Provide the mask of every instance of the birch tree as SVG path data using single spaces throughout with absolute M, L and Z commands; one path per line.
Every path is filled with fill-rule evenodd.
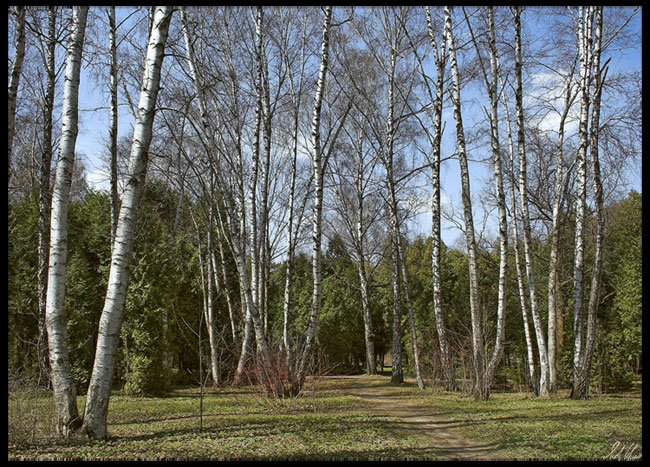
M 129 278 L 129 267 L 133 245 L 134 228 L 137 217 L 137 207 L 143 191 L 148 161 L 148 151 L 152 136 L 152 130 L 157 96 L 160 86 L 160 78 L 166 40 L 173 11 L 172 7 L 156 7 L 147 47 L 141 92 L 129 163 L 129 175 L 124 189 L 111 259 L 106 297 L 100 320 L 95 359 L 89 385 L 82 430 L 90 436 L 97 439 L 104 439 L 108 436 L 106 424 L 110 395 L 117 356 L 117 349 L 123 317 Z
M 364 42 L 382 73 L 386 96 L 383 102 L 373 102 L 375 107 L 366 112 L 373 143 L 384 171 L 385 198 L 390 228 L 391 282 L 393 300 L 392 307 L 392 323 L 393 327 L 392 346 L 391 383 L 398 384 L 404 382 L 402 356 L 402 330 L 401 326 L 402 308 L 402 297 L 407 295 L 408 279 L 402 274 L 404 258 L 400 255 L 401 246 L 399 189 L 400 183 L 409 177 L 398 173 L 404 159 L 401 153 L 400 138 L 403 134 L 404 123 L 414 112 L 411 105 L 416 76 L 411 70 L 406 71 L 403 65 L 406 52 L 404 26 L 410 10 L 400 7 L 398 12 L 393 8 L 385 7 L 372 12 L 373 16 L 354 23 L 359 38 Z M 413 320 L 413 311 L 408 298 L 407 305 L 414 359 L 414 369 L 420 388 L 423 384 L 419 369 L 419 353 Z M 356 90 L 369 101 L 375 100 L 356 84 Z M 372 30 L 375 26 L 377 33 Z
M 486 399 L 489 395 L 489 387 L 494 378 L 497 367 L 502 357 L 505 337 L 506 291 L 506 274 L 508 245 L 507 236 L 506 202 L 503 184 L 502 167 L 499 140 L 498 121 L 498 100 L 497 54 L 495 34 L 494 13 L 493 7 L 488 7 L 488 42 L 490 69 L 489 78 L 483 64 L 477 40 L 473 33 L 469 19 L 465 13 L 466 20 L 470 31 L 486 86 L 488 90 L 490 105 L 489 117 L 490 127 L 490 137 L 493 161 L 495 189 L 498 211 L 499 247 L 500 258 L 499 263 L 497 321 L 495 343 L 491 357 L 488 362 L 486 370 L 485 383 L 487 393 Z
M 519 193 L 521 208 L 521 218 L 523 233 L 524 254 L 526 275 L 528 286 L 531 311 L 537 342 L 540 365 L 540 385 L 539 394 L 547 397 L 549 390 L 549 377 L 547 347 L 538 306 L 534 274 L 532 243 L 527 193 L 526 164 L 526 155 L 525 148 L 522 80 L 521 13 L 519 7 L 513 7 L 515 30 L 515 98 L 517 122 L 517 141 L 519 161 Z
M 204 313 L 205 322 L 208 333 L 208 339 L 210 351 L 210 373 L 212 377 L 212 382 L 216 385 L 219 381 L 219 359 L 217 343 L 217 336 L 215 302 L 214 294 L 217 276 L 217 268 L 213 258 L 215 251 L 214 243 L 215 207 L 214 201 L 210 198 L 208 209 L 206 229 L 207 233 L 206 258 L 205 300 Z M 195 62 L 193 44 L 189 27 L 187 15 L 184 9 L 181 9 L 181 19 L 186 55 L 194 82 L 199 86 L 198 71 Z M 205 98 L 203 92 L 200 88 L 197 93 L 201 121 L 205 136 L 210 140 L 211 152 L 214 144 L 213 136 L 207 120 Z M 211 198 L 215 192 L 215 174 L 213 170 L 209 170 L 206 190 L 207 196 Z M 211 157 L 209 162 L 216 162 L 215 158 Z
M 367 114 L 372 112 L 371 107 L 358 90 L 372 95 L 378 81 L 378 68 L 373 66 L 373 58 L 369 53 L 347 42 L 341 45 L 341 56 L 337 57 L 342 69 L 334 78 L 342 89 L 350 90 L 349 96 L 355 103 L 355 107 L 350 113 L 350 118 L 343 129 L 344 137 L 341 151 L 337 154 L 337 158 L 330 161 L 328 174 L 333 193 L 330 214 L 327 224 L 333 235 L 343 239 L 351 253 L 350 257 L 355 264 L 359 280 L 366 360 L 366 373 L 376 374 L 376 352 L 375 348 L 376 332 L 371 310 L 370 282 L 377 263 L 373 266 L 371 260 L 377 256 L 377 251 L 381 243 L 373 236 L 383 215 L 380 180 L 376 173 L 380 161 L 376 150 L 368 139 L 371 132 Z M 346 36 L 349 41 L 353 36 Z
M 18 6 L 15 13 L 17 18 L 15 43 L 14 52 L 14 58 L 11 67 L 8 91 L 8 179 L 11 172 L 11 162 L 12 146 L 15 129 L 15 117 L 17 93 L 25 54 L 25 6 Z
M 579 126 L 579 144 L 576 159 L 578 171 L 576 199 L 577 197 L 574 261 L 574 300 L 573 321 L 574 343 L 573 369 L 575 378 L 580 367 L 581 355 L 583 348 L 583 297 L 584 237 L 586 202 L 588 126 L 588 119 L 590 102 L 589 87 L 591 80 L 591 61 L 588 41 L 591 40 L 591 32 L 593 13 L 591 7 L 579 7 L 578 16 L 576 23 L 580 64 L 580 90 L 581 96 Z
M 448 338 L 442 311 L 441 276 L 441 249 L 440 198 L 441 188 L 440 177 L 442 126 L 442 117 L 445 71 L 447 60 L 446 43 L 444 39 L 439 47 L 429 7 L 425 7 L 424 12 L 426 17 L 427 35 L 431 45 L 436 73 L 435 90 L 431 89 L 430 80 L 424 68 L 423 59 L 418 52 L 418 48 L 409 34 L 409 28 L 402 22 L 402 27 L 414 53 L 428 99 L 430 108 L 426 113 L 430 120 L 429 125 L 425 124 L 416 113 L 414 114 L 431 145 L 431 158 L 427 155 L 431 170 L 432 197 L 431 201 L 432 223 L 432 260 L 433 310 L 436 326 L 443 376 L 447 390 L 455 390 L 455 379 Z
M 501 87 L 507 132 L 510 168 L 510 194 L 511 204 L 510 211 L 516 274 L 518 289 L 518 293 L 523 323 L 527 354 L 527 359 L 531 389 L 538 395 L 539 390 L 535 368 L 533 342 L 532 342 L 528 318 L 528 309 L 526 301 L 526 295 L 524 279 L 524 273 L 522 268 L 521 259 L 517 210 L 515 159 L 515 155 L 510 118 L 507 101 L 504 90 L 504 80 L 499 72 L 499 82 Z M 500 69 L 499 65 L 496 66 Z
M 449 52 L 453 86 L 451 93 L 454 110 L 454 118 L 456 129 L 457 151 L 460 168 L 462 189 L 461 193 L 464 211 L 465 229 L 465 236 L 468 256 L 469 278 L 470 309 L 472 332 L 473 376 L 474 380 L 473 395 L 476 400 L 486 400 L 489 388 L 485 384 L 485 360 L 480 312 L 478 300 L 478 277 L 477 252 L 472 211 L 470 184 L 460 98 L 460 82 L 454 37 L 452 31 L 452 25 L 450 8 L 446 6 L 444 10 L 445 24 L 444 32 Z
M 270 379 L 272 364 L 269 345 L 264 334 L 263 321 L 259 306 L 259 296 L 257 292 L 257 266 L 260 262 L 257 247 L 257 216 L 255 208 L 256 174 L 260 148 L 259 139 L 262 117 L 261 93 L 256 92 L 256 117 L 252 167 L 253 177 L 249 192 L 249 198 L 252 202 L 250 215 L 246 216 L 244 186 L 240 179 L 239 186 L 239 198 L 235 207 L 227 192 L 220 199 L 224 204 L 224 208 L 220 209 L 218 204 L 213 205 L 217 224 L 223 238 L 227 240 L 236 264 L 242 297 L 246 312 L 246 323 L 244 339 L 242 343 L 242 352 L 235 377 L 235 384 L 241 376 L 254 330 L 260 364 L 258 370 L 259 379 L 268 391 L 278 394 L 283 392 L 283 382 Z M 208 170 L 214 175 L 217 186 L 228 187 L 228 181 L 220 170 L 218 157 L 219 143 L 211 127 L 205 100 L 203 81 L 196 62 L 193 44 L 189 36 L 187 13 L 181 8 L 181 17 L 186 33 L 186 57 L 199 110 L 200 120 L 200 132 L 205 150 L 208 156 Z M 260 8 L 254 18 L 256 30 L 257 67 L 256 71 L 257 83 L 261 83 L 261 61 L 259 60 L 261 48 L 261 24 L 262 14 Z M 249 276 L 245 249 L 246 217 L 250 218 L 251 229 L 252 269 Z M 240 168 L 243 168 L 241 146 L 237 145 L 237 152 L 240 158 Z M 208 202 L 215 203 L 215 198 L 211 197 Z
M 217 342 L 217 335 L 215 301 L 215 293 L 216 271 L 214 259 L 214 244 L 213 227 L 215 223 L 213 203 L 209 203 L 209 210 L 207 226 L 207 246 L 206 251 L 207 273 L 207 288 L 206 292 L 207 296 L 205 312 L 205 320 L 208 333 L 208 337 L 210 352 L 210 371 L 213 385 L 217 385 L 220 381 L 219 374 L 219 358 Z M 210 194 L 214 193 L 214 178 L 210 172 Z
M 38 226 L 39 230 L 38 247 L 38 278 L 39 300 L 39 331 L 38 340 L 39 366 L 45 379 L 49 381 L 49 365 L 46 322 L 47 284 L 49 260 L 49 224 L 51 204 L 50 188 L 51 184 L 50 180 L 53 146 L 53 114 L 55 93 L 56 73 L 55 53 L 56 49 L 56 8 L 51 6 L 48 9 L 48 25 L 47 56 L 46 61 L 47 81 L 45 94 L 43 118 L 44 118 L 42 152 L 39 173 L 39 217 Z
M 602 7 L 589 7 L 584 16 L 580 7 L 578 25 L 582 84 L 581 89 L 582 100 L 579 133 L 580 144 L 578 153 L 579 161 L 579 194 L 578 215 L 576 219 L 576 256 L 583 256 L 584 244 L 584 213 L 586 202 L 586 152 L 588 144 L 591 167 L 595 216 L 596 220 L 594 263 L 592 271 L 590 294 L 587 306 L 587 324 L 586 335 L 583 335 L 582 310 L 577 307 L 582 305 L 582 299 L 578 304 L 578 294 L 582 295 L 582 266 L 576 258 L 574 301 L 574 356 L 573 383 L 570 397 L 574 399 L 584 399 L 588 397 L 591 366 L 595 341 L 596 315 L 600 299 L 600 294 L 605 226 L 603 207 L 603 189 L 601 179 L 598 142 L 601 92 L 607 69 L 601 70 L 600 63 L 603 23 L 603 11 Z M 591 111 L 590 134 L 587 135 L 587 115 L 582 115 L 592 103 Z M 578 226 L 578 216 L 582 218 L 583 225 Z M 589 90 L 593 82 L 593 91 Z
M 390 216 L 390 225 L 391 235 L 390 239 L 391 251 L 391 278 L 393 294 L 393 325 L 392 346 L 391 383 L 398 384 L 404 382 L 401 346 L 402 333 L 401 324 L 401 313 L 402 302 L 400 286 L 399 227 L 396 192 L 393 168 L 395 128 L 394 109 L 394 89 L 395 83 L 394 79 L 396 62 L 396 51 L 393 43 L 390 43 L 390 63 L 387 74 L 388 78 L 388 92 L 387 105 L 388 109 L 384 141 L 380 150 L 381 157 L 386 174 L 386 181 L 388 193 L 388 204 Z
M 327 6 L 324 11 L 321 50 L 321 62 L 317 82 L 313 108 L 311 132 L 311 141 L 313 153 L 313 173 L 314 187 L 312 233 L 312 259 L 313 289 L 311 310 L 305 343 L 300 357 L 296 378 L 300 387 L 306 376 L 307 366 L 311 358 L 321 309 L 322 297 L 322 251 L 321 247 L 322 229 L 323 175 L 321 137 L 320 133 L 321 111 L 329 62 L 329 45 L 330 29 L 333 6 Z
M 290 327 L 294 300 L 293 295 L 294 261 L 300 238 L 299 234 L 301 229 L 314 175 L 313 169 L 309 169 L 309 176 L 306 182 L 302 179 L 299 161 L 299 150 L 303 136 L 303 115 L 308 116 L 302 111 L 307 90 L 318 83 L 310 84 L 306 78 L 307 68 L 310 61 L 310 51 L 320 39 L 318 34 L 314 34 L 319 24 L 311 20 L 318 11 L 314 10 L 288 8 L 278 10 L 270 20 L 268 36 L 271 45 L 266 54 L 269 58 L 276 56 L 276 75 L 273 81 L 276 87 L 272 106 L 267 105 L 274 114 L 277 108 L 282 112 L 278 119 L 279 125 L 275 125 L 278 142 L 274 153 L 284 154 L 288 163 L 288 178 L 282 186 L 287 195 L 280 207 L 280 218 L 278 223 L 284 229 L 286 252 L 284 276 L 284 291 L 282 303 L 282 340 L 279 347 L 283 354 L 287 372 L 293 375 L 300 357 L 300 350 L 296 348 L 297 336 L 291 336 Z M 276 163 L 274 171 L 282 170 L 282 166 Z M 265 81 L 269 81 L 269 72 L 265 71 Z M 268 275 L 270 266 L 267 261 L 265 271 Z M 267 97 L 271 94 L 267 88 L 264 93 Z M 274 177 L 276 183 L 282 177 Z M 268 248 L 269 256 L 272 251 Z
M 446 42 L 444 37 L 439 47 L 437 41 L 429 8 L 425 9 L 427 24 L 427 31 L 432 47 L 436 72 L 435 100 L 428 86 L 429 81 L 425 80 L 433 104 L 434 113 L 432 147 L 432 269 L 433 295 L 433 308 L 440 351 L 443 373 L 447 390 L 454 390 L 456 386 L 450 347 L 444 320 L 442 308 L 441 263 L 441 250 L 442 244 L 440 211 L 441 213 L 441 189 L 440 176 L 442 128 L 442 114 L 444 94 L 445 71 L 447 60 Z
M 564 168 L 564 153 L 563 149 L 565 134 L 565 127 L 571 106 L 577 94 L 573 92 L 574 83 L 572 78 L 575 65 L 575 61 L 567 77 L 564 99 L 565 106 L 560 116 L 560 121 L 558 127 L 558 145 L 556 155 L 556 175 L 554 197 L 552 212 L 552 222 L 550 243 L 551 247 L 549 266 L 548 291 L 548 326 L 547 343 L 549 366 L 549 392 L 554 392 L 556 388 L 557 376 L 557 362 L 556 352 L 558 345 L 556 330 L 558 317 L 556 312 L 558 307 L 557 301 L 559 273 L 560 221 L 560 212 L 564 190 L 565 179 Z
M 50 368 L 56 408 L 57 429 L 60 434 L 67 436 L 81 425 L 77 407 L 75 383 L 71 372 L 65 303 L 65 281 L 67 261 L 67 227 L 69 198 L 75 154 L 75 148 L 78 129 L 78 100 L 81 62 L 85 33 L 88 7 L 74 7 L 72 15 L 72 30 L 68 45 L 62 114 L 62 130 L 52 198 L 50 229 L 49 267 L 47 284 L 46 317 Z
M 263 107 L 265 103 L 263 85 L 263 29 L 262 25 L 263 19 L 263 9 L 258 5 L 254 19 L 255 23 L 255 92 L 255 118 L 254 141 L 251 166 L 252 173 L 249 190 L 251 263 L 251 296 L 246 300 L 251 300 L 256 312 L 251 311 L 251 316 L 254 327 L 258 349 L 264 347 L 263 355 L 264 367 L 271 369 L 271 362 L 265 337 L 263 323 L 262 286 L 262 263 L 264 259 L 261 247 L 264 243 L 265 225 L 258 223 L 257 198 L 257 187 L 259 178 L 260 156 L 262 150 L 260 136 L 264 122 Z M 266 178 L 262 173 L 262 186 L 266 186 Z M 263 207 L 260 218 L 264 217 L 265 206 Z M 247 350 L 242 348 L 243 352 Z
M 335 193 L 330 221 L 333 225 L 329 228 L 337 235 L 341 235 L 352 251 L 351 257 L 357 268 L 363 320 L 366 357 L 366 373 L 376 375 L 375 331 L 371 312 L 370 279 L 374 268 L 369 262 L 372 256 L 372 250 L 369 244 L 369 233 L 380 218 L 382 206 L 379 201 L 377 181 L 373 176 L 378 159 L 369 144 L 364 144 L 367 124 L 363 116 L 355 112 L 351 125 L 346 125 L 344 131 L 347 137 L 346 151 L 342 152 L 336 160 L 329 163 L 332 168 L 330 172 L 331 184 Z M 361 65 L 366 61 L 360 61 Z
M 118 182 L 117 157 L 118 147 L 118 84 L 116 26 L 115 11 L 115 7 L 111 6 L 108 10 L 109 28 L 109 52 L 110 74 L 110 92 L 109 141 L 110 163 L 110 182 L 111 204 L 111 246 L 114 240 L 117 226 L 119 207 Z
M 288 77 L 293 114 L 293 125 L 291 159 L 291 170 L 288 199 L 288 215 L 286 231 L 287 239 L 287 253 L 283 302 L 282 348 L 284 349 L 287 366 L 291 366 L 292 354 L 289 333 L 289 318 L 291 306 L 291 297 L 292 269 L 297 233 L 297 227 L 294 232 L 294 210 L 296 187 L 299 127 L 300 107 L 304 83 L 306 40 L 304 29 L 306 25 L 306 17 L 303 12 L 302 20 L 303 32 L 300 45 L 300 56 L 297 83 L 295 83 L 291 65 L 292 61 L 289 57 L 289 39 L 288 35 L 284 37 L 280 49 L 287 64 Z

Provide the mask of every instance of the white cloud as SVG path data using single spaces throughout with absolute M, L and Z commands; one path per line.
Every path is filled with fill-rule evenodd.
M 560 74 L 547 72 L 532 75 L 532 82 L 527 94 L 524 98 L 526 105 L 535 106 L 542 104 L 546 107 L 550 105 L 554 110 L 540 112 L 534 122 L 541 131 L 548 132 L 557 132 L 559 128 L 560 116 L 565 108 L 566 83 Z M 570 133 L 577 130 L 579 114 L 579 108 L 575 100 L 565 123 L 565 132 Z
M 101 191 L 110 191 L 110 178 L 108 174 L 101 169 L 97 169 L 97 170 L 85 173 L 86 181 L 89 187 L 94 190 Z

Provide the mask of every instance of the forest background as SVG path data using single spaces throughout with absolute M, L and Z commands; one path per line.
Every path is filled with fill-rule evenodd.
M 137 207 L 128 284 L 111 386 L 132 395 L 162 394 L 175 385 L 200 384 L 206 376 L 216 385 L 242 378 L 259 379 L 260 342 L 267 342 L 277 372 L 283 356 L 296 355 L 286 366 L 304 364 L 309 348 L 317 357 L 310 364 L 332 373 L 376 372 L 403 355 L 405 374 L 443 382 L 450 367 L 459 389 L 477 394 L 477 334 L 483 355 L 491 355 L 501 334 L 501 355 L 491 384 L 540 390 L 538 382 L 546 355 L 538 348 L 547 337 L 531 327 L 536 318 L 548 332 L 553 324 L 556 375 L 551 390 L 573 386 L 575 374 L 576 229 L 584 229 L 584 284 L 591 284 L 598 256 L 602 263 L 595 318 L 591 389 L 597 393 L 630 386 L 641 373 L 641 8 L 603 8 L 601 64 L 592 70 L 602 81 L 596 144 L 601 162 L 598 175 L 589 164 L 581 173 L 581 92 L 596 101 L 597 80 L 585 89 L 579 35 L 581 10 L 550 7 L 520 11 L 523 58 L 517 56 L 512 8 L 496 8 L 491 29 L 486 9 L 423 10 L 411 8 L 257 9 L 218 7 L 174 13 L 169 23 L 144 189 Z M 70 182 L 64 303 L 71 375 L 78 392 L 84 393 L 91 382 L 109 277 L 119 202 L 133 172 L 129 164 L 148 39 L 157 26 L 153 9 L 115 8 L 91 8 L 87 13 L 79 85 L 79 127 Z M 74 27 L 72 9 L 35 8 L 11 11 L 9 23 L 9 73 L 14 69 L 22 13 L 24 24 L 24 57 L 16 97 L 15 130 L 10 142 L 8 205 L 8 365 L 10 378 L 31 378 L 50 386 L 45 311 L 48 213 L 63 133 L 61 127 L 67 50 Z M 471 187 L 469 224 L 457 127 L 461 106 Z M 508 219 L 507 235 L 500 233 L 494 154 L 503 166 L 503 193 Z M 500 150 L 494 153 L 489 110 L 492 88 L 498 89 Z M 314 179 L 322 184 L 322 265 L 314 247 L 317 206 Z M 242 275 L 251 274 L 260 324 L 252 324 Z M 433 226 L 432 186 L 441 188 L 439 244 Z M 498 75 L 488 75 L 491 30 L 499 56 Z M 440 51 L 443 62 L 442 98 L 433 97 L 439 72 L 433 57 Z M 314 94 L 322 93 L 322 119 L 315 142 Z M 451 48 L 452 29 L 458 61 L 455 73 L 444 65 Z M 322 274 L 322 296 L 316 307 L 315 263 Z M 502 242 L 507 237 L 507 269 L 500 271 Z M 433 169 L 436 143 L 439 150 L 439 186 Z M 467 236 L 470 224 L 475 231 L 475 258 Z M 581 181 L 588 200 L 580 219 Z M 602 184 L 602 210 L 592 194 Z M 242 223 L 229 230 L 221 215 Z M 439 140 L 433 119 L 440 103 Z M 556 290 L 546 288 L 554 266 Z M 531 261 L 529 274 L 524 271 L 524 248 Z M 525 203 L 531 211 L 527 221 L 519 211 Z M 254 226 L 259 226 L 260 237 L 247 239 Z M 237 242 L 247 266 L 238 263 Z M 463 93 L 459 108 L 452 90 Z M 435 293 L 443 298 L 435 315 Z M 317 173 L 315 162 L 322 156 L 325 162 Z M 517 87 L 517 64 L 524 79 Z M 529 170 L 520 171 L 522 153 Z M 432 279 L 439 273 L 438 293 Z M 561 172 L 561 190 L 554 189 Z

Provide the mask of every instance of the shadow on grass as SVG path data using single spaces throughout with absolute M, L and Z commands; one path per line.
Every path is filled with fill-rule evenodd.
M 252 459 L 289 459 L 293 460 L 344 459 L 356 460 L 391 459 L 436 459 L 453 457 L 454 449 L 448 446 L 438 447 L 435 442 L 424 446 L 400 445 L 405 434 L 382 417 L 350 416 L 335 418 L 324 416 L 294 416 L 260 416 L 252 420 L 247 417 L 224 417 L 201 430 L 196 427 L 183 428 L 176 426 L 150 433 L 134 434 L 114 434 L 109 440 L 98 442 L 79 435 L 66 440 L 58 440 L 48 446 L 50 455 L 54 452 L 54 458 L 78 457 L 79 448 L 94 448 L 98 458 L 104 458 L 104 447 L 110 450 L 109 458 L 125 458 L 142 456 L 138 448 L 142 446 L 160 445 L 160 456 L 167 456 L 164 446 L 178 442 L 195 443 L 200 446 L 212 446 L 213 452 L 200 450 L 184 453 L 183 457 L 213 459 L 223 458 Z M 284 454 L 269 452 L 268 444 L 283 445 Z M 382 442 L 376 445 L 366 442 L 372 439 L 373 434 L 381 437 Z M 480 452 L 481 447 L 473 447 L 463 455 Z M 144 424 L 148 430 L 159 428 Z M 239 444 L 244 455 L 238 456 Z M 224 445 L 230 448 L 220 451 Z

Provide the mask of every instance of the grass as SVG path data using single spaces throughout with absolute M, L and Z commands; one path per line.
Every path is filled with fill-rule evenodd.
M 441 459 L 449 453 L 429 435 L 425 435 L 371 409 L 369 401 L 345 393 L 344 383 L 333 379 L 320 385 L 317 391 L 296 399 L 272 401 L 253 388 L 222 388 L 209 390 L 203 401 L 203 420 L 199 418 L 199 390 L 194 388 L 180 388 L 162 398 L 133 398 L 115 394 L 111 399 L 109 411 L 109 441 L 92 441 L 82 436 L 60 439 L 51 435 L 52 400 L 50 396 L 41 394 L 9 398 L 9 459 L 221 459 L 289 459 L 293 460 L 344 459 Z M 568 400 L 564 394 L 548 399 L 532 398 L 520 393 L 494 393 L 488 402 L 475 402 L 466 395 L 428 389 L 421 392 L 413 385 L 392 386 L 384 376 L 367 381 L 370 386 L 387 388 L 402 401 L 442 421 L 448 431 L 493 448 L 494 457 L 525 459 L 599 459 L 608 456 L 617 440 L 621 446 L 634 447 L 633 456 L 641 455 L 641 392 L 605 395 L 582 401 Z M 29 437 L 20 431 L 24 419 L 28 420 Z M 79 397 L 79 407 L 82 412 L 86 397 Z
M 612 453 L 615 444 L 628 447 L 636 455 L 641 455 L 642 433 L 642 401 L 640 392 L 623 394 L 603 395 L 585 400 L 568 400 L 568 394 L 562 392 L 551 398 L 532 398 L 528 395 L 508 393 L 494 393 L 487 402 L 476 402 L 465 396 L 449 393 L 441 394 L 434 398 L 418 397 L 418 405 L 425 410 L 433 411 L 448 419 L 465 436 L 494 446 L 504 458 L 555 460 L 576 459 L 584 460 L 605 458 Z
M 110 440 L 96 443 L 81 436 L 64 439 L 43 436 L 31 442 L 11 442 L 11 432 L 8 453 L 9 459 L 147 459 L 374 459 L 414 457 L 417 440 L 412 437 L 403 437 L 391 426 L 390 419 L 365 413 L 366 403 L 355 397 L 343 395 L 336 391 L 322 391 L 296 399 L 273 401 L 250 389 L 226 390 L 213 390 L 204 396 L 202 430 L 199 415 L 198 389 L 184 389 L 175 391 L 164 398 L 131 398 L 117 394 L 111 397 L 108 420 Z M 44 414 L 50 409 L 52 401 L 48 396 L 33 399 L 32 410 Z M 78 397 L 79 408 L 82 412 L 86 397 Z

